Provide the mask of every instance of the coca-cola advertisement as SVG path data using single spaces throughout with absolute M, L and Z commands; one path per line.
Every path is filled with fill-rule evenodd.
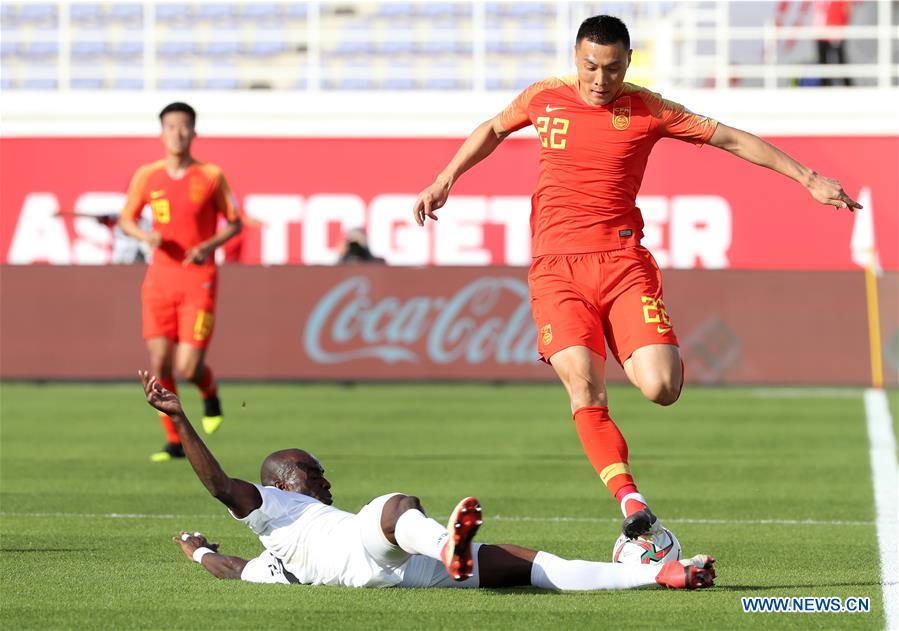
M 494 273 L 475 278 L 452 293 L 438 294 L 434 292 L 405 296 L 386 291 L 384 286 L 372 287 L 372 279 L 365 275 L 352 275 L 341 281 L 318 299 L 305 322 L 302 340 L 305 354 L 315 363 L 327 365 L 359 365 L 366 360 L 391 366 L 400 364 L 415 365 L 457 366 L 447 376 L 466 376 L 466 369 L 486 363 L 502 365 L 526 365 L 534 362 L 534 335 L 529 306 L 528 285 L 513 275 Z
M 245 232 L 220 256 L 249 265 L 335 264 L 347 232 L 364 227 L 373 253 L 391 265 L 483 266 L 530 265 L 530 198 L 536 179 L 539 141 L 524 137 L 507 139 L 496 152 L 460 179 L 438 221 L 418 229 L 411 216 L 415 194 L 428 185 L 457 149 L 462 139 L 404 138 L 198 138 L 194 147 L 197 158 L 222 165 L 244 215 Z M 653 151 L 637 201 L 645 222 L 643 242 L 664 269 L 734 269 L 855 270 L 864 265 L 873 246 L 884 269 L 899 270 L 899 140 L 896 136 L 868 137 L 782 137 L 769 139 L 820 173 L 839 179 L 850 196 L 864 204 L 865 212 L 853 214 L 816 203 L 799 183 L 708 146 L 702 148 L 669 139 L 661 140 Z M 129 181 L 137 166 L 160 158 L 163 150 L 157 138 L 2 138 L 0 148 L 0 264 L 98 265 L 127 261 L 127 244 L 111 225 L 122 206 Z
M 556 380 L 552 368 L 538 360 L 525 268 L 392 267 L 380 265 L 347 265 L 327 267 L 279 266 L 226 266 L 221 270 L 216 325 L 209 357 L 216 374 L 224 379 L 353 380 L 474 380 L 507 381 Z M 785 272 L 672 270 L 665 273 L 665 301 L 686 359 L 688 383 L 721 384 L 869 384 L 871 377 L 866 289 L 863 272 Z M 140 287 L 144 266 L 62 267 L 40 266 L 6 266 L 2 268 L 4 300 L 0 303 L 2 359 L 0 377 L 7 379 L 128 379 L 147 361 L 140 327 Z M 879 281 L 881 338 L 887 382 L 895 384 L 899 359 L 899 275 L 886 272 Z M 612 355 L 606 365 L 611 381 L 625 380 Z M 96 287 L 103 287 L 103 299 L 98 301 Z

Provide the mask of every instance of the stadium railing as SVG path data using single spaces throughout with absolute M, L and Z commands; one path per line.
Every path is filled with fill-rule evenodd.
M 854 2 L 848 26 L 815 26 L 806 2 L 779 3 L 769 2 L 513 2 L 349 2 L 339 1 L 251 3 L 159 0 L 99 3 L 70 0 L 46 3 L 0 2 L 3 91 L 38 90 L 154 90 L 395 91 L 515 91 L 548 74 L 570 71 L 572 38 L 581 20 L 599 11 L 620 15 L 631 28 L 635 53 L 632 79 L 656 88 L 765 88 L 820 85 L 828 78 L 846 78 L 855 86 L 888 88 L 899 85 L 899 29 L 892 1 Z M 815 47 L 817 40 L 845 41 L 846 64 L 818 64 Z

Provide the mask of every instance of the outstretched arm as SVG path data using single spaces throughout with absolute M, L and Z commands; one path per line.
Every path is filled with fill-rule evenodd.
M 493 152 L 510 133 L 501 127 L 499 114 L 493 118 L 479 125 L 463 143 L 451 161 L 438 175 L 433 183 L 419 194 L 414 204 L 414 214 L 417 225 L 422 226 L 427 218 L 437 221 L 435 212 L 445 204 L 452 186 L 459 177 Z
M 156 377 L 149 375 L 147 371 L 139 371 L 148 403 L 153 407 L 171 418 L 178 432 L 185 454 L 198 477 L 213 497 L 225 504 L 237 518 L 243 518 L 262 505 L 262 498 L 257 488 L 248 482 L 227 476 L 219 464 L 195 431 L 183 411 L 180 401 L 177 396 L 160 385 Z
M 713 146 L 723 149 L 745 160 L 778 172 L 802 184 L 814 199 L 821 203 L 851 210 L 863 207 L 847 195 L 837 180 L 822 176 L 797 161 L 773 145 L 750 133 L 719 123 L 709 142 Z
M 202 555 L 199 562 L 208 572 L 220 579 L 240 579 L 244 568 L 249 561 L 240 557 L 223 555 L 218 553 L 218 544 L 210 544 L 201 533 L 196 532 L 192 535 L 183 531 L 172 538 L 173 542 L 180 546 L 182 550 L 188 558 L 195 560 L 194 555 L 198 549 L 206 548 L 213 551 Z

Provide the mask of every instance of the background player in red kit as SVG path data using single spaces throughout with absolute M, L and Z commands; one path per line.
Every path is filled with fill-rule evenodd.
M 232 194 L 220 168 L 194 159 L 189 151 L 195 135 L 196 113 L 188 104 L 175 102 L 165 107 L 160 114 L 165 158 L 139 168 L 133 177 L 119 223 L 124 232 L 151 245 L 153 254 L 142 288 L 143 337 L 146 341 L 152 368 L 163 386 L 175 393 L 174 373 L 198 386 L 204 402 L 203 428 L 208 434 L 216 431 L 222 421 L 222 412 L 212 371 L 204 361 L 214 328 L 217 279 L 214 251 L 240 232 L 241 222 Z M 163 450 L 150 456 L 154 462 L 185 457 L 180 440 L 171 419 L 159 414 L 168 440 Z M 148 203 L 153 211 L 152 232 L 142 231 L 135 221 Z M 225 218 L 225 225 L 217 231 L 220 216 Z
M 635 202 L 651 149 L 660 138 L 669 137 L 722 148 L 748 161 L 776 171 L 802 184 L 816 201 L 840 208 L 860 208 L 833 179 L 824 178 L 758 137 L 692 113 L 650 91 L 623 81 L 632 56 L 628 29 L 618 18 L 601 15 L 585 20 L 577 33 L 575 49 L 577 76 L 548 78 L 527 88 L 504 111 L 477 127 L 432 184 L 418 195 L 413 211 L 420 226 L 446 203 L 451 187 L 461 175 L 490 154 L 511 133 L 533 123 L 541 143 L 539 168 L 531 215 L 533 263 L 529 275 L 532 309 L 537 329 L 538 352 L 555 370 L 567 390 L 577 431 L 587 456 L 602 480 L 618 501 L 625 516 L 622 532 L 630 538 L 661 533 L 661 526 L 637 488 L 628 465 L 628 445 L 609 415 L 605 382 L 606 341 L 631 382 L 651 401 L 668 406 L 678 399 L 683 383 L 683 366 L 672 321 L 663 301 L 660 271 L 649 251 L 640 245 L 643 221 Z

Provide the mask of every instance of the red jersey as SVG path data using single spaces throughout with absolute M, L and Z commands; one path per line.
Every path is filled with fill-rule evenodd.
M 637 244 L 642 236 L 643 219 L 635 203 L 650 152 L 660 138 L 673 137 L 700 145 L 709 141 L 718 123 L 709 118 L 691 113 L 683 107 L 641 87 L 626 83 L 616 100 L 605 106 L 591 106 L 580 97 L 576 76 L 548 78 L 529 86 L 499 115 L 503 130 L 514 131 L 531 124 L 536 127 L 541 144 L 537 186 L 532 198 L 531 228 L 533 257 L 551 254 L 574 254 L 612 250 Z
M 233 196 L 221 169 L 215 165 L 198 162 L 192 163 L 180 179 L 173 179 L 165 169 L 164 159 L 138 168 L 132 179 L 122 214 L 137 220 L 145 204 L 149 204 L 153 212 L 153 230 L 160 233 L 163 242 L 154 251 L 152 264 L 162 266 L 182 266 L 186 251 L 210 238 L 216 233 L 219 215 L 223 216 L 229 221 L 236 221 L 239 215 Z M 209 256 L 202 265 L 214 267 L 214 257 Z

